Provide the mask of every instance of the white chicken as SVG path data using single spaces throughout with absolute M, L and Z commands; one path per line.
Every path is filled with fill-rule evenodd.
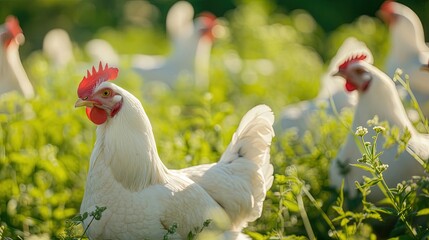
M 118 65 L 120 57 L 119 56 L 115 49 L 105 40 L 101 39 L 91 39 L 85 46 L 85 50 L 92 60 L 93 64 L 101 61 L 102 60 L 114 65 Z
M 9 92 L 15 91 L 21 94 L 26 98 L 32 98 L 34 95 L 34 89 L 21 63 L 19 52 L 19 45 L 24 42 L 24 35 L 22 34 L 22 30 L 16 17 L 12 16 L 8 16 L 5 23 L 0 26 L 0 40 L 2 45 L 0 48 L 0 95 Z
M 207 75 L 212 44 L 214 38 L 213 29 L 216 25 L 216 20 L 215 16 L 209 13 L 203 13 L 193 21 L 193 16 L 194 12 L 192 7 L 188 2 L 178 1 L 170 10 L 167 17 L 167 29 L 171 39 L 171 45 L 172 51 L 168 57 L 164 58 L 155 57 L 144 55 L 136 55 L 133 59 L 133 69 L 143 77 L 144 81 L 160 83 L 165 84 L 173 88 L 182 75 L 188 77 L 192 84 L 200 88 L 206 88 L 208 85 L 208 77 Z
M 401 68 L 404 73 L 409 75 L 411 89 L 422 109 L 425 116 L 429 117 L 429 73 L 420 71 L 421 65 L 427 63 L 429 59 L 429 49 L 425 42 L 423 27 L 417 15 L 409 8 L 403 4 L 392 1 L 387 1 L 380 7 L 380 14 L 382 19 L 388 24 L 390 33 L 390 48 L 385 65 L 385 72 L 392 78 L 397 68 Z
M 68 65 L 69 63 L 74 61 L 73 48 L 71 40 L 69 35 L 64 29 L 56 28 L 49 31 L 45 36 L 43 40 L 43 52 L 49 59 L 51 64 L 57 69 L 62 68 Z
M 260 216 L 267 189 L 271 187 L 273 179 L 273 167 L 270 163 L 270 146 L 274 132 L 272 128 L 274 116 L 270 108 L 264 105 L 256 106 L 244 116 L 230 144 L 218 163 L 198 166 L 180 170 L 168 170 L 159 158 L 150 122 L 139 100 L 124 89 L 108 81 L 117 78 L 118 68 L 102 67 L 101 62 L 99 69 L 88 72 L 79 85 L 76 107 L 86 106 L 87 115 L 91 121 L 98 125 L 96 142 L 92 153 L 84 197 L 81 206 L 81 213 L 94 210 L 95 206 L 107 207 L 99 221 L 93 221 L 86 234 L 92 239 L 162 239 L 170 226 L 177 223 L 177 230 L 171 239 L 186 239 L 189 232 L 202 225 L 205 220 L 223 216 L 230 224 L 221 235 L 226 239 L 236 239 L 246 236 L 240 233 L 243 227 Z M 88 227 L 89 221 L 85 221 L 84 225 Z
M 337 111 L 340 112 L 344 109 L 353 107 L 356 103 L 356 95 L 354 92 L 350 93 L 345 91 L 343 84 L 340 77 L 332 75 L 337 69 L 340 60 L 344 58 L 344 56 L 351 54 L 364 54 L 369 57 L 365 60 L 372 64 L 373 60 L 372 55 L 370 51 L 364 43 L 352 37 L 346 39 L 342 45 L 338 50 L 336 56 L 331 61 L 328 69 L 321 79 L 321 88 L 317 97 L 311 100 L 303 101 L 286 107 L 282 112 L 278 121 L 277 121 L 275 129 L 279 131 L 292 130 L 296 131 L 298 136 L 302 136 L 306 130 L 310 128 L 311 124 L 311 120 L 320 108 L 325 105 L 327 114 L 332 115 L 335 113 L 331 103 L 331 99 Z
M 406 151 L 396 157 L 398 145 L 397 144 L 387 149 L 381 149 L 386 139 L 380 136 L 377 143 L 377 152 L 384 151 L 379 160 L 390 167 L 382 174 L 389 187 L 395 187 L 397 183 L 417 175 L 424 175 L 424 169 L 422 165 L 410 155 L 410 151 L 414 153 L 422 159 L 429 159 L 429 136 L 418 133 L 408 118 L 397 91 L 393 80 L 377 68 L 365 61 L 366 55 L 352 55 L 343 62 L 339 67 L 338 75 L 346 79 L 347 88 L 350 92 L 356 90 L 358 93 L 358 102 L 355 108 L 355 113 L 353 123 L 353 130 L 360 126 L 368 128 L 367 121 L 377 115 L 380 121 L 387 121 L 391 127 L 395 126 L 399 128 L 402 132 L 406 129 L 410 130 L 411 138 L 408 143 Z M 350 164 L 358 164 L 357 159 L 363 157 L 358 147 L 355 134 L 350 133 L 340 150 L 335 160 L 331 163 L 330 170 L 330 180 L 332 185 L 339 189 L 344 178 L 345 189 L 350 197 L 355 197 L 357 193 L 355 181 L 362 182 L 364 176 L 372 177 L 370 173 L 357 167 L 350 166 Z M 377 188 L 372 191 L 368 198 L 371 201 L 377 201 L 383 198 L 382 192 Z

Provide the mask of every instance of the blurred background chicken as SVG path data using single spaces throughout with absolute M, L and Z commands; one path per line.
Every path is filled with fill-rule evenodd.
M 120 59 L 119 55 L 116 51 L 106 40 L 100 39 L 93 39 L 89 41 L 88 41 L 85 46 L 86 53 L 88 54 L 91 59 L 92 63 L 95 64 L 101 61 L 109 62 L 111 64 L 117 66 L 119 65 Z
M 49 31 L 45 36 L 43 40 L 43 52 L 49 60 L 52 65 L 56 68 L 59 69 L 68 65 L 69 63 L 74 61 L 73 46 L 69 34 L 64 29 L 56 28 Z
M 19 46 L 24 43 L 24 36 L 23 34 L 17 18 L 13 16 L 8 16 L 4 24 L 0 26 L 0 38 L 2 46 L 0 48 L 0 94 L 15 91 L 21 94 L 26 98 L 32 98 L 34 95 L 34 89 L 22 65 L 19 53 Z
M 178 80 L 183 78 L 200 88 L 207 88 L 209 79 L 208 80 L 209 63 L 211 48 L 214 37 L 213 33 L 213 29 L 216 25 L 216 19 L 214 15 L 210 13 L 203 13 L 194 20 L 194 11 L 192 5 L 184 1 L 179 1 L 172 6 L 167 15 L 167 30 L 170 38 L 172 51 L 165 59 L 158 56 L 136 55 L 133 60 L 133 67 L 141 76 L 145 82 L 157 82 L 165 84 L 170 87 L 174 87 Z
M 389 187 L 393 187 L 405 180 L 409 180 L 414 176 L 420 176 L 425 175 L 423 162 L 419 162 L 412 156 L 415 155 L 424 160 L 429 158 L 429 135 L 419 133 L 414 127 L 407 115 L 392 79 L 365 59 L 369 56 L 365 55 L 350 55 L 344 58 L 342 63 L 339 65 L 337 75 L 343 77 L 346 81 L 347 91 L 358 91 L 358 99 L 353 120 L 352 129 L 355 130 L 360 126 L 370 129 L 371 136 L 375 134 L 367 122 L 377 116 L 380 122 L 387 121 L 391 128 L 398 127 L 402 135 L 408 130 L 411 137 L 407 144 L 407 149 L 397 156 L 398 148 L 398 144 L 385 149 L 383 146 L 386 141 L 385 136 L 378 138 L 376 152 L 383 152 L 379 159 L 382 164 L 387 164 L 388 168 L 383 174 L 384 179 Z M 358 146 L 356 136 L 351 132 L 340 150 L 335 160 L 331 163 L 330 172 L 330 176 L 331 184 L 339 189 L 344 179 L 344 189 L 350 197 L 356 197 L 358 192 L 354 181 L 363 182 L 363 176 L 372 177 L 371 173 L 360 168 L 350 165 L 357 164 L 357 159 L 362 158 L 362 154 Z M 367 199 L 373 201 L 379 201 L 385 197 L 378 188 L 373 188 Z
M 400 3 L 392 1 L 386 1 L 381 7 L 379 12 L 381 17 L 387 24 L 389 28 L 391 46 L 388 53 L 385 65 L 385 71 L 392 79 L 398 67 L 403 71 L 404 75 L 409 75 L 410 86 L 426 117 L 429 117 L 429 73 L 420 70 L 420 67 L 428 62 L 429 58 L 429 48 L 426 43 L 422 24 L 416 13 L 408 7 Z
M 276 130 L 280 131 L 293 130 L 300 136 L 304 134 L 306 130 L 311 130 L 314 121 L 313 120 L 317 115 L 318 110 L 324 111 L 329 115 L 333 116 L 336 112 L 340 114 L 343 109 L 350 109 L 354 107 L 356 103 L 356 92 L 346 92 L 346 89 L 340 77 L 331 75 L 338 69 L 338 62 L 342 60 L 346 56 L 364 54 L 369 57 L 365 60 L 372 64 L 373 62 L 372 54 L 365 44 L 355 38 L 350 37 L 346 39 L 335 55 L 332 59 L 327 70 L 321 78 L 321 87 L 318 94 L 314 99 L 302 102 L 289 106 L 282 110 L 282 112 L 276 125 Z

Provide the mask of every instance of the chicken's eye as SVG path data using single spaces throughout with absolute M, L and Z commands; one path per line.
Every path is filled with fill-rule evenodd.
M 104 97 L 109 97 L 111 95 L 111 91 L 107 89 L 105 90 L 103 90 L 102 95 Z
M 367 73 L 367 71 L 361 68 L 357 68 L 354 70 L 357 75 L 361 75 Z

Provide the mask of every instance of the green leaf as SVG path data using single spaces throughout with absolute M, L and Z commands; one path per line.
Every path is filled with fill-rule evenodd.
M 361 164 L 349 164 L 352 166 L 357 167 L 369 172 L 373 173 L 374 171 L 373 169 L 368 166 Z
M 365 176 L 363 176 L 364 181 L 364 185 L 363 183 L 362 187 L 368 187 L 373 186 L 377 184 L 382 180 L 380 179 L 375 177 L 371 178 L 369 178 Z
M 426 208 L 419 210 L 416 215 L 417 216 L 429 215 L 429 208 Z
M 347 218 L 343 218 L 341 221 L 340 225 L 343 227 L 347 225 L 347 224 L 350 220 Z
M 275 176 L 275 180 L 277 184 L 281 185 L 285 185 L 287 182 L 287 177 L 284 175 L 276 174 Z
M 371 209 L 376 211 L 379 212 L 395 216 L 397 215 L 397 211 L 393 208 L 385 207 L 374 207 L 376 208 L 371 208 Z
M 285 199 L 283 202 L 283 205 L 289 209 L 289 211 L 294 212 L 299 212 L 299 208 L 297 203 L 296 202 Z

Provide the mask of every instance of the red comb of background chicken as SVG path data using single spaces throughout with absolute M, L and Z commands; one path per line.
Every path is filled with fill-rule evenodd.
M 79 98 L 84 98 L 90 95 L 95 87 L 99 84 L 106 81 L 116 79 L 119 70 L 117 68 L 113 68 L 109 67 L 107 63 L 106 64 L 104 68 L 104 70 L 101 62 L 100 60 L 98 72 L 93 65 L 92 70 L 92 74 L 88 69 L 87 74 L 87 76 L 83 78 L 78 87 L 78 94 Z
M 9 46 L 13 39 L 17 37 L 18 35 L 22 33 L 22 30 L 16 17 L 14 16 L 9 16 L 6 18 L 5 27 L 7 31 L 7 36 L 4 42 L 4 46 L 6 47 Z
M 13 37 L 15 37 L 19 34 L 22 33 L 22 30 L 19 24 L 19 23 L 18 19 L 14 16 L 9 16 L 6 18 L 6 22 L 5 24 L 8 31 L 10 32 Z
M 212 40 L 214 39 L 214 36 L 212 30 L 216 24 L 216 16 L 209 12 L 202 12 L 199 16 L 199 17 L 204 25 L 205 27 L 205 29 L 203 33 L 203 36 L 205 36 Z
M 201 12 L 203 13 L 199 14 L 199 17 L 203 17 L 205 19 L 205 23 L 207 23 L 207 25 L 212 25 L 214 24 L 216 20 L 216 16 L 215 15 L 211 13 L 206 11 L 207 12 Z
M 383 21 L 385 21 L 388 25 L 392 25 L 395 21 L 395 2 L 392 0 L 387 0 L 381 5 L 380 10 L 378 13 Z
M 382 12 L 388 13 L 392 13 L 393 11 L 393 4 L 391 4 L 395 1 L 392 0 L 388 0 L 386 1 L 382 4 L 380 8 Z
M 360 54 L 362 55 L 356 55 L 351 57 L 346 60 L 341 64 L 339 66 L 339 70 L 345 70 L 348 66 L 351 63 L 363 60 L 364 60 L 368 57 L 364 54 Z

